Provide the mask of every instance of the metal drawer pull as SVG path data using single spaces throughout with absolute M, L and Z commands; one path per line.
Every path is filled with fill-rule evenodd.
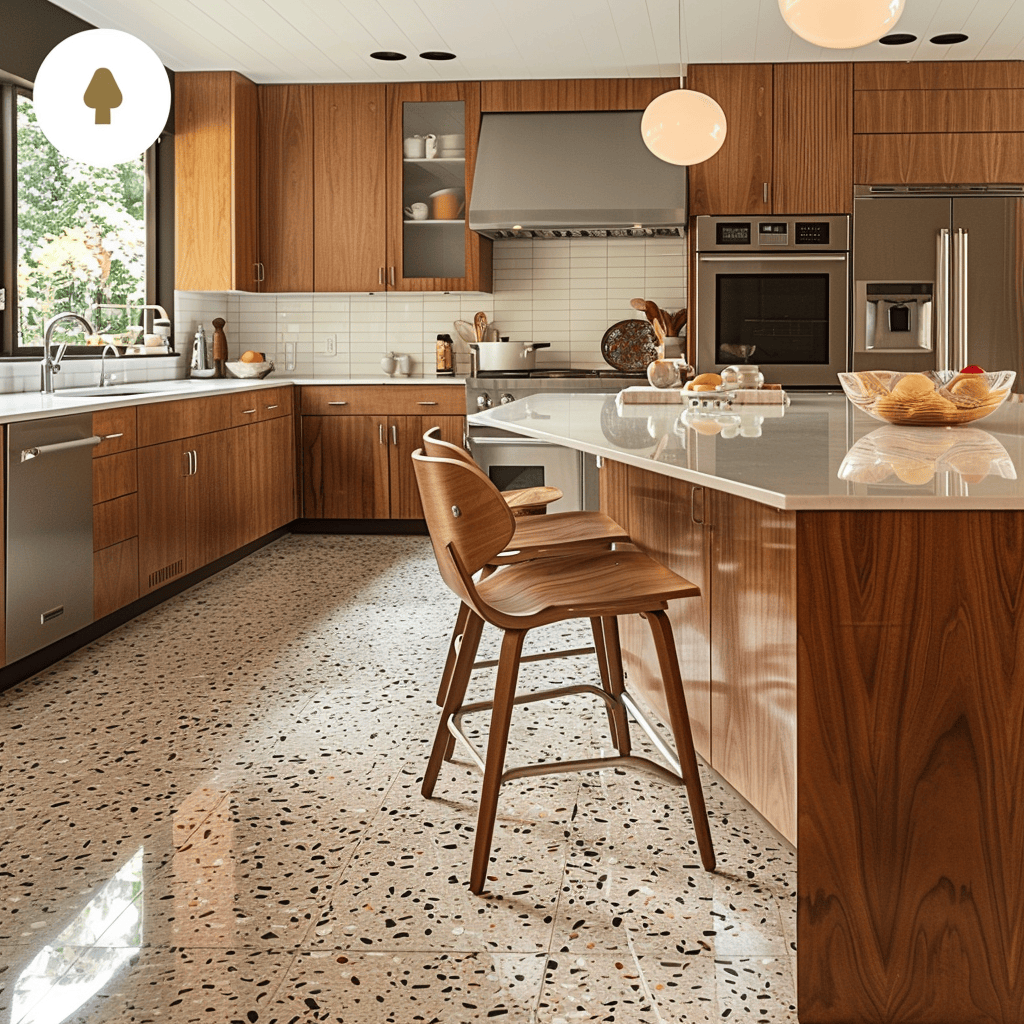
M 379 443 L 384 445 L 384 435 L 383 437 L 384 428 L 383 424 L 378 424 L 379 432 Z
M 103 436 L 103 440 L 110 440 L 119 438 L 124 436 L 123 432 L 119 433 L 115 433 Z
M 695 486 L 691 492 L 691 521 L 696 525 L 705 526 L 706 524 L 704 517 L 704 488 L 700 486 Z M 698 491 L 701 491 L 701 518 L 697 520 L 695 509 L 695 499 Z
M 439 403 L 435 401 L 418 401 L 417 404 L 421 406 L 435 406 Z
M 279 407 L 278 404 L 272 404 L 274 405 L 269 405 L 264 408 L 268 411 L 275 409 Z
M 65 606 L 62 605 L 40 614 L 40 624 L 44 625 L 48 622 L 52 621 L 64 614 Z
M 330 406 L 344 406 L 348 404 L 346 401 L 329 401 L 327 404 Z
M 378 275 L 378 284 L 383 286 L 384 282 L 384 267 L 380 267 Z
M 396 277 L 395 266 L 390 266 L 389 271 L 390 286 L 395 288 L 396 282 Z
M 396 425 L 392 425 L 391 428 L 393 445 L 398 446 L 398 433 Z
M 87 438 L 33 447 L 21 450 L 20 461 L 24 462 L 42 455 L 55 453 L 85 447 L 94 447 L 102 443 L 103 438 L 97 435 Z
M 255 414 L 257 410 L 254 408 L 250 409 L 244 410 L 243 409 L 242 414 L 245 415 Z

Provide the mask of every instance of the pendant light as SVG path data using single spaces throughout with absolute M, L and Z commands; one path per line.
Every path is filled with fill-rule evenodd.
M 716 154 L 724 142 L 727 130 L 725 113 L 716 101 L 705 94 L 685 88 L 682 67 L 682 0 L 679 0 L 679 14 L 680 88 L 658 95 L 645 109 L 641 123 L 642 138 L 648 149 L 660 159 L 671 164 L 687 166 L 703 162 Z
M 795 34 L 815 45 L 838 49 L 850 49 L 870 44 L 891 32 L 903 11 L 905 0 L 778 0 L 783 19 Z

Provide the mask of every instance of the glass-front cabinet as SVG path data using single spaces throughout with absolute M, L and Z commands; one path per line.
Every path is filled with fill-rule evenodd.
M 388 151 L 388 290 L 491 291 L 491 242 L 469 230 L 467 211 L 470 197 L 480 117 L 480 88 L 478 83 L 389 84 Z

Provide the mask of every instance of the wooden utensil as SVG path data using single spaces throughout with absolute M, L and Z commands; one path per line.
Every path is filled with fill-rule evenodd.
M 652 324 L 658 319 L 658 315 L 660 311 L 658 305 L 654 302 L 650 300 L 645 300 L 645 312 L 648 319 Z
M 484 339 L 484 331 L 488 323 L 486 314 L 481 311 L 476 314 L 474 318 L 474 324 L 477 342 L 482 342 Z
M 642 312 L 646 312 L 646 300 L 639 298 L 635 298 L 630 301 L 631 308 Z
M 666 335 L 662 320 L 659 318 L 651 322 L 659 345 L 659 360 L 665 360 L 665 339 Z
M 679 337 L 687 322 L 687 308 L 682 308 L 676 312 L 672 318 L 672 329 L 670 333 L 674 336 Z

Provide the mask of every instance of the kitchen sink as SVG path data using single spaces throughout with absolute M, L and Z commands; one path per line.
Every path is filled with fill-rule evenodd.
M 71 388 L 57 390 L 52 393 L 52 397 L 73 399 L 91 397 L 147 396 L 161 393 L 158 389 L 150 388 L 143 386 L 132 386 L 120 387 L 116 386 Z

